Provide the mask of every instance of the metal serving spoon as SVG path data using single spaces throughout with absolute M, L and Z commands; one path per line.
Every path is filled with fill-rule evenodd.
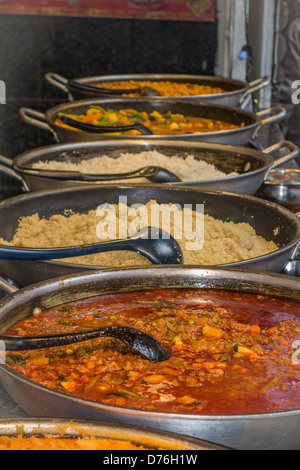
M 134 89 L 113 89 L 100 87 L 92 85 L 84 84 L 78 82 L 74 80 L 69 80 L 68 85 L 71 89 L 95 93 L 103 95 L 103 94 L 108 95 L 115 95 L 134 94 L 138 93 L 143 96 L 150 97 L 158 97 L 162 95 L 155 89 L 151 87 L 142 87 Z
M 58 248 L 41 249 L 14 247 L 4 245 L 0 245 L 0 259 L 21 260 L 49 260 L 81 256 L 103 252 L 114 251 L 132 251 L 140 253 L 154 264 L 169 265 L 181 264 L 182 260 L 182 254 L 181 249 L 176 240 L 163 230 L 153 227 L 145 227 L 130 238 L 97 243 L 93 244 Z
M 75 120 L 66 116 L 62 114 L 58 114 L 58 118 L 65 124 L 70 126 L 76 129 L 91 133 L 107 133 L 124 132 L 132 130 L 136 130 L 140 132 L 144 135 L 153 135 L 153 132 L 147 127 L 142 124 L 138 124 L 138 123 L 126 126 L 98 126 L 90 124 Z
M 121 341 L 143 357 L 154 363 L 164 361 L 170 358 L 171 353 L 167 350 L 156 340 L 151 336 L 141 331 L 134 328 L 122 326 L 110 326 L 84 332 L 75 332 L 71 333 L 47 336 L 12 336 L 0 335 L 0 339 L 4 344 L 7 351 L 19 351 L 49 348 L 81 342 L 100 337 L 113 337 Z
M 168 170 L 158 166 L 148 166 L 131 172 L 125 173 L 103 174 L 88 174 L 70 171 L 54 171 L 34 169 L 30 169 L 22 167 L 18 167 L 19 170 L 25 170 L 27 174 L 33 174 L 37 176 L 67 180 L 86 181 L 110 181 L 126 179 L 141 178 L 146 178 L 154 183 L 163 183 L 182 182 L 175 174 Z

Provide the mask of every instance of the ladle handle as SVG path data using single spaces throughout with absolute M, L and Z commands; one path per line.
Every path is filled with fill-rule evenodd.
M 103 182 L 116 181 L 125 179 L 146 178 L 151 181 L 159 178 L 159 183 L 179 182 L 181 181 L 175 174 L 163 168 L 155 166 L 148 166 L 128 173 L 102 174 L 91 174 L 68 171 L 57 171 L 33 169 L 28 170 L 27 168 L 19 168 L 19 171 L 23 172 L 28 175 L 64 180 L 83 181 L 92 181 Z M 1 171 L 1 164 L 0 166 L 0 173 Z
M 136 239 L 125 239 L 123 240 L 115 240 L 86 245 L 60 248 L 39 249 L 29 248 L 13 247 L 4 245 L 0 245 L 0 259 L 19 260 L 47 260 L 58 259 L 82 256 L 103 252 L 114 251 L 141 251 Z M 146 257 L 147 255 L 147 250 L 143 250 Z
M 180 253 L 176 251 L 174 261 L 173 258 L 173 253 L 168 252 L 167 259 L 163 253 L 159 255 L 150 248 L 154 241 L 156 248 L 161 249 L 161 245 L 165 239 L 169 242 L 172 250 L 178 250 L 178 244 L 172 237 L 163 230 L 152 227 L 145 227 L 130 238 L 118 240 L 112 240 L 93 244 L 59 248 L 41 249 L 14 247 L 4 245 L 0 245 L 0 259 L 19 260 L 50 260 L 82 256 L 96 253 L 112 251 L 131 251 L 139 253 L 149 260 L 152 264 L 166 264 L 166 259 L 170 265 L 182 261 L 177 259 Z
M 47 336 L 34 337 L 30 336 L 12 336 L 0 335 L 0 340 L 8 351 L 22 351 L 27 350 L 48 348 L 72 344 L 100 337 L 112 337 L 121 341 L 131 348 L 133 351 L 137 352 L 145 358 L 153 362 L 160 362 L 169 359 L 171 355 L 169 351 L 165 349 L 163 345 L 156 340 L 151 336 L 144 332 L 131 327 L 114 325 L 84 332 L 77 332 Z
M 85 332 L 72 333 L 40 337 L 20 336 L 10 336 L 0 335 L 0 341 L 4 342 L 5 348 L 9 351 L 23 351 L 27 350 L 49 348 L 62 346 L 81 342 L 105 336 L 107 336 L 107 332 L 110 332 L 111 326 L 106 328 L 102 328 Z

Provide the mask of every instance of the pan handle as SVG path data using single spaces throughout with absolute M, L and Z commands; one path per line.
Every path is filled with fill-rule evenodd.
M 18 291 L 19 289 L 15 283 L 13 282 L 15 281 L 11 281 L 5 278 L 1 275 L 0 276 L 0 291 L 4 292 L 8 294 L 12 294 Z
M 29 192 L 30 190 L 26 182 L 22 177 L 22 176 L 16 173 L 13 168 L 13 161 L 10 159 L 6 157 L 0 155 L 0 173 L 1 173 L 8 176 L 13 178 L 19 182 L 20 184 L 21 182 L 22 187 L 25 192 Z
M 298 146 L 293 143 L 289 141 L 283 141 L 265 149 L 263 153 L 271 154 L 272 152 L 280 150 L 286 148 L 290 150 L 290 153 L 280 158 L 275 161 L 274 162 L 271 168 L 271 170 L 277 168 L 290 161 L 298 157 L 300 150 Z
M 46 117 L 44 113 L 28 108 L 21 108 L 20 111 L 20 115 L 24 122 L 49 132 L 53 135 L 56 142 L 59 143 L 60 141 L 58 136 L 54 129 L 50 126 L 46 120 Z
M 259 78 L 249 83 L 249 86 L 245 93 L 242 96 L 240 100 L 240 103 L 242 103 L 249 95 L 254 93 L 267 86 L 270 85 L 271 81 L 271 77 L 269 76 L 266 76 Z
M 49 73 L 45 74 L 45 78 L 49 83 L 53 85 L 57 88 L 61 90 L 68 95 L 69 101 L 74 101 L 74 98 L 68 87 L 69 81 L 69 80 L 62 76 L 58 74 L 50 72 L 52 73 Z

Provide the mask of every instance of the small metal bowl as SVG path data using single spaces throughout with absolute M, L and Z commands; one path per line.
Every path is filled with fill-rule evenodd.
M 268 178 L 258 191 L 258 196 L 281 205 L 296 213 L 300 212 L 300 170 L 286 169 L 282 169 L 280 170 L 274 170 L 270 172 Z

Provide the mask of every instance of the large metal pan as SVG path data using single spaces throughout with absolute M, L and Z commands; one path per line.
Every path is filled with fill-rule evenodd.
M 157 111 L 164 114 L 170 111 L 188 116 L 219 120 L 228 122 L 240 126 L 236 129 L 224 131 L 192 134 L 170 135 L 161 136 L 157 135 L 146 136 L 150 140 L 155 141 L 163 139 L 170 140 L 210 142 L 240 146 L 247 145 L 263 125 L 279 121 L 285 117 L 287 111 L 279 106 L 261 111 L 256 114 L 236 108 L 209 104 L 205 103 L 199 104 L 174 100 L 151 99 L 151 101 L 125 98 L 121 99 L 94 99 L 77 101 L 70 103 L 64 103 L 54 107 L 43 113 L 27 108 L 21 108 L 20 115 L 25 122 L 39 128 L 46 130 L 52 134 L 56 142 L 77 142 L 101 140 L 110 140 L 113 136 L 105 134 L 92 133 L 74 130 L 57 125 L 55 121 L 59 113 L 64 113 L 76 115 L 84 114 L 92 104 L 105 108 L 118 110 L 128 108 L 149 112 Z M 113 135 L 114 140 L 143 140 L 145 136 Z
M 299 436 L 300 410 L 252 415 L 212 416 L 164 413 L 135 410 L 94 402 L 55 391 L 39 385 L 11 370 L 3 364 L 0 368 L 0 381 L 12 398 L 29 416 L 98 420 L 145 427 L 178 433 L 212 442 L 228 447 L 240 450 L 300 450 Z M 157 267 L 144 269 L 107 270 L 64 277 L 30 286 L 4 298 L 0 303 L 0 328 L 1 332 L 21 319 L 31 315 L 35 306 L 44 309 L 64 303 L 105 293 L 132 291 L 160 288 L 195 288 L 222 289 L 288 298 L 300 301 L 299 280 L 288 276 L 280 276 L 249 271 L 231 270 L 201 269 L 194 267 Z
M 270 171 L 295 158 L 299 153 L 299 148 L 290 142 L 281 142 L 261 152 L 250 148 L 244 147 L 227 146 L 209 143 L 157 141 L 155 143 L 145 139 L 141 141 L 110 141 L 67 144 L 58 144 L 51 146 L 46 146 L 28 151 L 12 160 L 0 155 L 0 172 L 12 177 L 22 184 L 25 191 L 37 191 L 45 189 L 56 189 L 66 187 L 72 187 L 80 185 L 85 186 L 92 182 L 59 178 L 59 171 L 57 178 L 53 177 L 53 173 L 46 170 L 38 171 L 32 171 L 32 165 L 37 162 L 56 161 L 74 163 L 84 160 L 89 160 L 97 156 L 105 155 L 112 158 L 111 172 L 113 173 L 113 160 L 123 153 L 138 154 L 145 151 L 155 150 L 167 156 L 175 155 L 183 158 L 190 154 L 198 159 L 214 165 L 220 170 L 226 173 L 237 172 L 238 176 L 228 177 L 206 181 L 199 180 L 180 183 L 168 183 L 172 186 L 193 186 L 204 189 L 213 189 L 252 195 L 256 193 L 266 179 Z M 289 153 L 275 162 L 271 156 L 273 152 L 285 148 L 289 149 Z M 134 178 L 126 182 L 135 183 Z M 94 180 L 92 184 L 98 183 Z
M 242 103 L 246 98 L 262 88 L 270 85 L 270 77 L 263 77 L 249 83 L 244 81 L 215 76 L 207 76 L 184 74 L 123 74 L 121 75 L 95 76 L 91 77 L 77 78 L 74 80 L 80 84 L 96 86 L 110 82 L 114 82 L 134 80 L 139 81 L 167 81 L 181 83 L 190 83 L 200 85 L 207 85 L 221 88 L 225 92 L 216 94 L 175 97 L 182 101 L 206 102 L 235 107 Z M 65 93 L 70 101 L 81 99 L 87 99 L 93 97 L 99 97 L 98 93 L 94 94 L 83 90 L 76 90 L 71 86 L 70 80 L 56 73 L 48 73 L 44 76 L 48 82 Z M 116 95 L 110 95 L 111 98 Z M 161 99 L 168 99 L 167 97 Z
M 56 190 L 35 192 L 19 196 L 0 202 L 0 220 L 5 220 L 5 224 L 1 224 L 0 231 L 0 237 L 6 240 L 11 240 L 15 232 L 20 218 L 38 213 L 41 217 L 48 218 L 55 214 L 65 214 L 67 209 L 77 213 L 86 213 L 97 208 L 101 203 L 118 204 L 120 196 L 127 198 L 128 205 L 139 204 L 147 204 L 150 200 L 155 200 L 159 203 L 174 203 L 182 207 L 186 204 L 191 205 L 196 211 L 196 205 L 204 203 L 205 207 L 205 213 L 219 220 L 249 223 L 255 230 L 257 234 L 270 241 L 274 241 L 280 248 L 274 252 L 267 255 L 240 262 L 224 265 L 228 267 L 255 269 L 261 271 L 281 272 L 290 259 L 295 256 L 300 240 L 300 222 L 296 215 L 284 208 L 275 204 L 255 197 L 215 191 L 203 191 L 184 187 L 178 188 L 151 184 L 153 185 L 100 186 L 93 186 Z M 94 270 L 95 266 L 82 265 L 53 261 L 36 261 L 0 260 L 0 271 L 7 277 L 23 286 L 54 277 L 87 270 Z

